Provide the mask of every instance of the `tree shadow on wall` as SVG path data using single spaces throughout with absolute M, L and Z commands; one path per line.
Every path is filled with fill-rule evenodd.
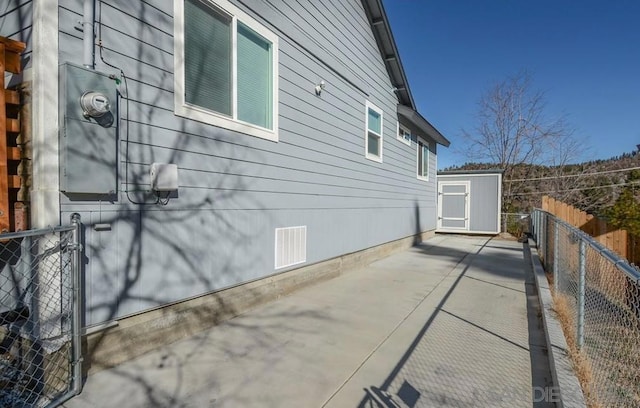
M 265 237 L 273 238 L 272 221 L 257 187 L 261 166 L 268 161 L 265 154 L 268 141 L 238 135 L 176 116 L 173 111 L 173 19 L 168 13 L 145 2 L 115 3 L 98 2 L 96 12 L 96 70 L 112 75 L 119 92 L 118 112 L 114 126 L 118 127 L 117 155 L 114 162 L 97 153 L 101 147 L 97 140 L 87 140 L 85 146 L 71 147 L 68 152 L 118 172 L 118 190 L 115 194 L 87 196 L 62 195 L 62 213 L 66 216 L 74 212 L 81 213 L 83 226 L 85 310 L 83 326 L 96 329 L 84 346 L 86 370 L 96 371 L 133 358 L 161 343 L 173 342 L 197 334 L 185 345 L 192 350 L 179 357 L 168 354 L 164 368 L 174 370 L 176 381 L 168 388 L 163 388 L 138 373 L 113 370 L 146 394 L 147 406 L 179 406 L 184 384 L 181 380 L 186 365 L 198 363 L 202 346 L 213 342 L 218 350 L 231 359 L 238 353 L 234 345 L 219 339 L 210 339 L 204 330 L 280 294 L 267 292 L 258 286 L 240 293 L 233 286 L 274 273 L 267 251 L 249 249 L 265 247 Z M 74 28 L 82 9 L 80 0 L 59 8 L 61 59 L 79 64 L 83 34 Z M 260 324 L 228 323 L 234 330 L 243 332 L 256 346 L 271 341 L 268 331 L 275 327 L 296 331 L 295 317 L 320 318 L 303 310 L 271 316 Z M 148 168 L 154 162 L 178 164 L 180 177 L 178 194 L 159 198 L 150 190 Z M 100 331 L 99 324 L 117 321 L 127 317 L 147 331 L 134 336 L 117 325 Z M 153 322 L 135 316 L 141 311 L 156 310 Z M 41 154 L 58 155 L 58 150 Z M 215 383 L 214 369 L 209 372 Z

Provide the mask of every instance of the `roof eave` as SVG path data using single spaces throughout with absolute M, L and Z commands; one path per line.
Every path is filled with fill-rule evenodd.
M 373 33 L 379 48 L 392 84 L 400 103 L 410 107 L 415 110 L 416 106 L 410 90 L 408 82 L 390 26 L 384 7 L 381 0 L 362 0 L 364 8 L 372 28 Z
M 434 140 L 436 142 L 446 147 L 450 146 L 450 141 L 446 138 L 417 111 L 401 104 L 398 104 L 397 109 L 398 115 L 402 117 L 416 127 L 427 136 Z
M 407 120 L 412 123 L 426 135 L 445 147 L 449 146 L 450 142 L 418 112 L 415 104 L 399 54 L 382 1 L 383 0 L 361 0 L 364 8 L 386 68 L 392 85 L 395 89 L 399 104 L 398 107 L 398 114 L 403 116 Z

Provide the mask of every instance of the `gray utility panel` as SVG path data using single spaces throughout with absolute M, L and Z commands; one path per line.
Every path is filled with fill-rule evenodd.
M 60 153 L 61 191 L 70 194 L 83 194 L 114 195 L 117 190 L 117 95 L 116 82 L 106 74 L 68 63 L 60 65 Z

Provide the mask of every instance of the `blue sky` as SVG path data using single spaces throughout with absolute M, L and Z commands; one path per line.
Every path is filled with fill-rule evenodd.
M 473 130 L 479 96 L 492 85 L 523 70 L 533 74 L 534 88 L 546 92 L 547 110 L 550 116 L 566 114 L 576 133 L 590 148 L 584 159 L 605 158 L 632 151 L 640 141 L 640 1 L 498 0 L 384 0 L 384 4 L 418 110 L 453 143 L 449 149 L 440 147 L 438 153 L 438 168 L 464 163 L 466 158 L 455 151 L 462 145 L 461 129 Z

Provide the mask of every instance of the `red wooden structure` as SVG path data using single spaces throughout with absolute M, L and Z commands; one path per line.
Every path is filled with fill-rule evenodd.
M 2 85 L 0 95 L 0 233 L 23 230 L 27 228 L 27 221 L 26 206 L 24 202 L 18 200 L 18 190 L 24 187 L 24 179 L 18 175 L 24 157 L 23 152 L 18 142 L 21 129 L 20 122 L 21 103 L 19 91 L 5 89 L 5 72 L 17 74 L 21 72 L 21 54 L 25 48 L 26 44 L 0 36 L 0 81 Z

